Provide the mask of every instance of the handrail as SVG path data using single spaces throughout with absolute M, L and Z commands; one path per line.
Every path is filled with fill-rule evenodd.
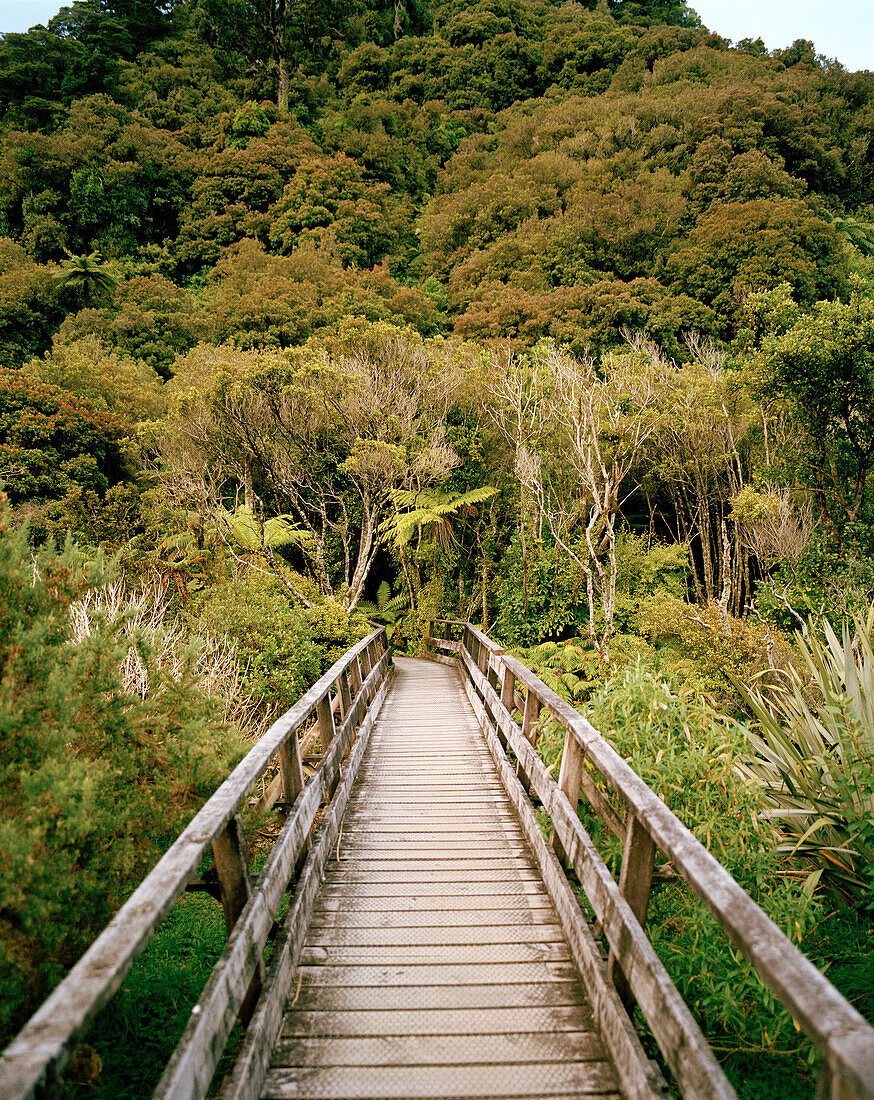
M 268 730 L 199 811 L 96 940 L 0 1056 L 0 1095 L 6 1100 L 26 1100 L 55 1085 L 79 1037 L 117 991 L 134 960 L 148 944 L 158 926 L 196 874 L 202 858 L 212 845 L 229 938 L 155 1095 L 204 1097 L 236 1016 L 250 1017 L 263 980 L 263 949 L 295 867 L 308 853 L 312 825 L 323 800 L 352 785 L 349 781 L 386 690 L 391 663 L 384 626 L 355 644 Z M 273 759 L 279 761 L 282 795 L 289 814 L 255 886 L 251 884 L 239 808 Z M 319 768 L 305 784 L 297 730 L 314 714 L 325 755 Z M 346 766 L 346 778 L 339 780 L 343 756 L 356 734 L 359 741 Z M 298 884 L 313 874 L 301 865 Z M 335 726 L 335 709 L 342 721 Z
M 721 1073 L 711 1079 L 713 1066 L 695 1035 L 701 1036 L 643 931 L 656 849 L 660 850 L 754 967 L 759 976 L 814 1044 L 821 1055 L 818 1096 L 874 1100 L 874 1030 L 767 916 L 731 876 L 586 719 L 525 666 L 472 624 L 463 624 L 461 640 L 434 637 L 435 623 L 456 627 L 450 620 L 431 620 L 425 642 L 440 661 L 463 664 L 467 692 L 494 751 L 512 751 L 525 782 L 537 795 L 552 821 L 554 849 L 575 870 L 611 949 L 608 970 L 625 1001 L 637 1000 L 684 1095 L 734 1095 Z M 580 792 L 624 844 L 620 881 L 616 883 L 576 814 Z M 558 783 L 552 778 L 535 751 L 537 718 L 542 707 L 558 721 L 566 733 Z M 583 766 L 586 759 L 626 802 L 627 817 L 624 823 Z M 522 711 L 522 725 L 513 720 L 513 710 Z

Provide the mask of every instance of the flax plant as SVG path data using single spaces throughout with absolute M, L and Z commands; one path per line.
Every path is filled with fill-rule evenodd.
M 857 616 L 845 624 L 840 636 L 826 620 L 818 632 L 796 639 L 800 667 L 788 669 L 783 684 L 750 688 L 737 685 L 758 726 L 745 732 L 754 751 L 739 765 L 743 776 L 760 787 L 768 807 L 764 812 L 780 832 L 782 853 L 808 858 L 832 887 L 855 895 L 864 894 L 870 906 L 874 902 L 874 656 L 874 606 L 865 618 Z

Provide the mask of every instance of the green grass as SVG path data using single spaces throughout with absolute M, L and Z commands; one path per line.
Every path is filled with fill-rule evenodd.
M 116 997 L 98 1018 L 85 1043 L 76 1052 L 64 1079 L 64 1096 L 72 1100 L 136 1100 L 150 1096 L 184 1028 L 226 940 L 222 907 L 207 894 L 183 894 L 131 970 Z

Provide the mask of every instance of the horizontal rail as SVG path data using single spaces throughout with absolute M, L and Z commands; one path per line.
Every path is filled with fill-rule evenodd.
M 390 658 L 383 626 L 350 648 L 261 738 L 195 816 L 69 973 L 0 1056 L 0 1095 L 6 1100 L 35 1097 L 38 1089 L 55 1085 L 78 1039 L 119 988 L 130 967 L 197 872 L 201 860 L 213 845 L 218 868 L 218 844 L 225 835 L 237 835 L 239 809 L 270 763 L 278 757 L 288 800 L 294 804 L 255 888 L 251 888 L 244 852 L 236 857 L 243 862 L 221 885 L 230 940 L 203 994 L 210 998 L 210 1014 L 214 1037 L 229 1029 L 262 965 L 260 954 L 296 860 L 305 848 L 316 812 L 325 795 L 333 792 L 345 750 L 388 673 Z M 319 768 L 304 787 L 297 730 L 315 714 L 325 755 Z M 344 714 L 339 730 L 335 731 L 334 710 Z M 229 921 L 229 911 L 233 911 L 235 887 L 239 904 Z
M 434 637 L 433 625 L 439 622 L 456 631 L 458 623 L 434 619 L 425 641 L 429 649 L 458 654 L 480 722 L 491 727 L 519 761 L 519 767 L 553 822 L 555 847 L 575 870 L 611 947 L 611 968 L 621 989 L 625 983 L 646 1017 L 685 1095 L 723 1095 L 715 1089 L 716 1077 L 703 1085 L 712 1069 L 689 1028 L 691 1017 L 664 984 L 663 970 L 643 930 L 655 849 L 661 851 L 752 965 L 763 982 L 790 1013 L 821 1054 L 819 1096 L 874 1100 L 874 1030 L 767 916 L 731 876 L 586 719 L 527 668 L 471 624 L 463 624 L 461 642 Z M 607 827 L 625 842 L 620 883 L 611 876 L 576 813 L 580 788 L 595 812 L 603 815 Z M 554 717 L 566 731 L 559 783 L 550 776 L 537 755 L 527 717 L 541 709 Z M 624 823 L 583 767 L 586 759 L 625 802 L 628 814 Z M 513 719 L 513 710 L 523 710 L 522 726 Z M 516 686 L 525 689 L 524 701 Z

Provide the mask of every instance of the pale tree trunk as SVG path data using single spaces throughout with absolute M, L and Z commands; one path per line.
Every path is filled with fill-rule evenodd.
M 277 101 L 279 109 L 284 112 L 288 109 L 289 83 L 288 70 L 288 63 L 285 55 L 280 55 L 278 59 L 278 82 Z
M 732 632 L 728 612 L 729 601 L 732 593 L 732 563 L 731 544 L 725 520 L 721 522 L 722 549 L 721 574 L 722 578 L 722 590 L 717 605 L 721 626 L 721 631 L 724 636 L 730 636 Z
M 525 499 L 525 485 L 520 480 L 520 532 L 522 555 L 522 570 L 523 588 L 524 614 L 527 620 L 529 610 L 528 569 L 527 536 L 526 526 L 527 522 Z

